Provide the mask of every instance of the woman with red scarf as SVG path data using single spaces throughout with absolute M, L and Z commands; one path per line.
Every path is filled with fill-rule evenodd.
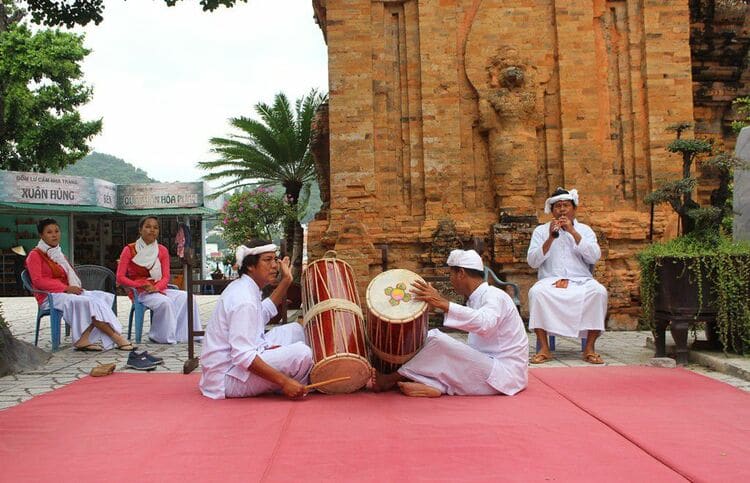
M 32 285 L 35 289 L 53 293 L 53 304 L 55 309 L 62 311 L 64 320 L 71 328 L 73 342 L 75 349 L 85 351 L 101 351 L 115 346 L 119 349 L 129 351 L 136 348 L 121 335 L 122 327 L 111 308 L 114 294 L 95 290 L 85 290 L 81 288 L 81 281 L 64 255 L 59 245 L 61 234 L 59 224 L 53 219 L 43 219 L 36 225 L 41 238 L 37 246 L 27 255 L 26 264 Z M 48 297 L 43 294 L 35 294 L 38 303 L 45 308 L 49 305 Z
M 166 247 L 158 243 L 159 227 L 158 219 L 153 216 L 146 216 L 139 221 L 139 239 L 124 247 L 120 256 L 117 272 L 117 283 L 125 287 L 137 288 L 139 301 L 152 310 L 151 324 L 149 337 L 153 342 L 171 344 L 188 341 L 187 316 L 187 292 L 167 288 L 170 278 L 170 256 Z M 193 328 L 198 331 L 202 330 L 197 308 L 197 304 L 193 304 Z

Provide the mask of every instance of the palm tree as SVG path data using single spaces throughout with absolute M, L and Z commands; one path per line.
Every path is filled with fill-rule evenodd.
M 313 118 L 318 106 L 327 100 L 327 95 L 312 89 L 309 93 L 296 101 L 293 109 L 284 93 L 276 93 L 272 106 L 262 102 L 255 105 L 255 111 L 261 120 L 244 117 L 231 118 L 229 123 L 241 133 L 224 138 L 211 138 L 212 152 L 218 155 L 218 159 L 198 163 L 199 167 L 210 172 L 204 176 L 205 180 L 227 180 L 219 187 L 216 196 L 227 191 L 251 185 L 282 186 L 286 197 L 300 215 L 300 197 L 309 191 L 310 184 L 316 181 L 315 167 L 310 150 L 310 131 Z M 298 219 L 288 221 L 284 229 L 288 246 L 291 240 L 293 262 L 296 276 L 301 268 L 303 232 Z

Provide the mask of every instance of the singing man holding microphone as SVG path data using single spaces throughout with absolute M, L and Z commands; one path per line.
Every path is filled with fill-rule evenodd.
M 553 220 L 537 227 L 533 233 L 527 255 L 527 261 L 532 268 L 538 269 L 538 280 L 529 291 L 529 328 L 534 330 L 540 343 L 538 351 L 531 359 L 532 365 L 552 361 L 547 334 L 588 339 L 582 358 L 591 364 L 603 364 L 601 356 L 595 352 L 595 341 L 604 329 L 608 298 L 606 289 L 593 278 L 591 268 L 602 255 L 594 231 L 588 226 L 576 220 L 575 216 L 579 200 L 577 190 L 558 188 L 545 202 L 545 213 L 552 213 Z

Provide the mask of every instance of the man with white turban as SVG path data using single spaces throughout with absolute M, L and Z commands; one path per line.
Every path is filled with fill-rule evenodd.
M 288 256 L 279 262 L 276 255 L 277 246 L 269 242 L 256 240 L 238 248 L 237 255 L 240 277 L 227 286 L 220 298 L 206 329 L 201 358 L 202 374 L 199 386 L 205 396 L 215 399 L 254 396 L 269 392 L 281 392 L 289 398 L 298 398 L 306 393 L 305 387 L 312 364 L 312 351 L 305 343 L 304 328 L 297 322 L 285 324 L 265 333 L 265 326 L 277 313 L 277 307 L 284 299 L 292 280 Z M 277 287 L 268 298 L 261 300 L 261 290 L 268 284 L 275 283 L 280 269 L 282 275 Z
M 481 258 L 475 250 L 452 250 L 446 263 L 450 266 L 450 281 L 457 294 L 467 297 L 467 305 L 463 306 L 449 301 L 430 284 L 415 280 L 412 291 L 416 299 L 424 301 L 432 308 L 440 308 L 444 313 L 444 326 L 469 332 L 466 344 L 436 329 L 430 330 L 424 345 L 416 355 L 392 374 L 377 374 L 373 388 L 377 391 L 388 390 L 398 384 L 400 391 L 409 396 L 437 397 L 443 394 L 454 395 L 513 395 L 526 388 L 528 380 L 528 341 L 522 320 L 511 297 L 505 292 L 484 282 L 484 266 Z
M 606 289 L 592 277 L 592 267 L 602 255 L 593 229 L 575 219 L 579 199 L 577 191 L 559 188 L 545 201 L 545 213 L 553 214 L 553 220 L 537 227 L 533 233 L 527 255 L 527 261 L 532 268 L 538 269 L 538 282 L 529 290 L 529 328 L 535 331 L 539 344 L 537 353 L 531 358 L 531 363 L 538 364 L 552 360 L 547 334 L 571 337 L 587 338 L 583 359 L 591 364 L 603 364 L 601 356 L 595 352 L 595 341 L 603 330 L 608 298 Z

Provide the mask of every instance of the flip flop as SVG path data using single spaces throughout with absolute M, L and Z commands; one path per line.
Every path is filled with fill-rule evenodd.
M 85 346 L 82 346 L 78 347 L 78 346 L 74 347 L 74 350 L 84 352 L 99 352 L 103 351 L 103 347 L 99 344 L 93 343 Z
M 591 353 L 590 354 L 584 355 L 583 360 L 588 363 L 593 364 L 604 364 L 604 362 L 599 353 Z
M 133 345 L 132 343 L 127 343 L 129 344 L 124 344 L 116 347 L 117 350 L 126 351 L 130 352 L 131 351 L 135 350 L 139 347 Z
M 549 355 L 541 353 L 537 353 L 530 359 L 530 363 L 533 364 L 542 364 L 550 361 L 554 359 Z

